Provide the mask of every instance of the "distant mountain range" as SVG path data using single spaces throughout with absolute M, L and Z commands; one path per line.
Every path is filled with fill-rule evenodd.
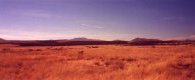
M 59 42 L 63 41 L 61 42 L 74 41 L 104 41 L 106 40 L 95 39 L 91 39 L 83 37 L 77 37 L 79 38 L 68 39 L 64 39 L 50 40 L 6 40 L 2 38 L 0 38 L 0 42 L 9 41 L 61 41 Z M 155 39 L 141 38 L 136 38 L 128 41 L 129 42 L 136 42 L 149 41 L 164 41 L 159 39 Z M 165 40 L 168 41 L 194 41 L 195 39 L 186 39 L 184 40 Z M 126 41 L 124 40 L 116 39 L 118 40 L 112 40 L 115 41 Z
M 0 41 L 60 41 L 64 42 L 71 41 L 103 41 L 105 40 L 95 39 L 91 39 L 83 37 L 79 37 L 77 38 L 69 39 L 65 39 L 51 40 L 6 40 L 2 38 L 0 38 Z
M 7 40 L 0 38 L 0 43 L 3 44 L 15 44 L 25 46 L 55 46 L 72 45 L 104 45 L 117 44 L 134 45 L 176 45 L 191 44 L 195 44 L 195 40 L 167 40 L 165 41 L 157 39 L 138 38 L 133 39 L 129 41 L 118 40 L 108 41 L 101 40 L 97 39 L 90 39 L 82 37 L 78 37 L 80 38 L 66 39 L 50 40 Z

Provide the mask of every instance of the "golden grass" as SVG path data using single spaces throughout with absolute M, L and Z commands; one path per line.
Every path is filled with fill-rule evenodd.
M 54 47 L 50 46 L 40 47 L 28 47 L 10 46 L 0 45 L 0 80 L 195 80 L 195 46 L 191 45 L 187 45 L 183 46 L 182 45 L 172 46 L 123 46 L 118 45 L 118 46 L 114 45 L 84 46 L 58 46 Z

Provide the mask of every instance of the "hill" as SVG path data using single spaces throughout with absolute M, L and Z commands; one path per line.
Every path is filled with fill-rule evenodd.
M 169 40 L 165 41 L 157 39 L 153 39 L 141 38 L 136 38 L 128 42 L 130 45 L 181 45 L 194 44 L 195 42 L 194 40 Z
M 163 41 L 162 40 L 154 39 L 140 38 L 136 38 L 128 42 L 133 45 L 154 45 L 158 43 L 162 43 Z
M 0 41 L 5 41 L 5 39 L 1 38 L 0 37 Z
M 5 39 L 1 38 L 0 39 L 0 43 L 2 43 L 6 41 Z
M 161 41 L 163 40 L 153 39 L 141 38 L 136 38 L 130 41 L 131 42 L 137 42 L 150 41 Z
M 104 41 L 102 40 L 94 39 L 90 39 L 83 37 L 78 37 L 80 38 L 75 38 L 68 40 L 71 41 Z

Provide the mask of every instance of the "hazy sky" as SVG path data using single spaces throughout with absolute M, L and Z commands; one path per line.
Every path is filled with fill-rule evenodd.
M 195 0 L 0 0 L 0 37 L 7 39 L 67 39 L 77 37 L 83 37 L 99 39 L 108 40 L 121 39 L 125 40 L 129 40 L 136 37 L 156 38 L 163 39 L 172 39 L 191 38 L 195 38 Z

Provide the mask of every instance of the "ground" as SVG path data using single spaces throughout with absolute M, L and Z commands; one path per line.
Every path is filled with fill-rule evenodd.
M 12 45 L 0 45 L 0 79 L 3 80 L 195 80 L 195 45 L 186 45 L 154 46 L 135 46 L 113 45 L 93 45 L 71 46 L 32 46 L 24 47 Z

